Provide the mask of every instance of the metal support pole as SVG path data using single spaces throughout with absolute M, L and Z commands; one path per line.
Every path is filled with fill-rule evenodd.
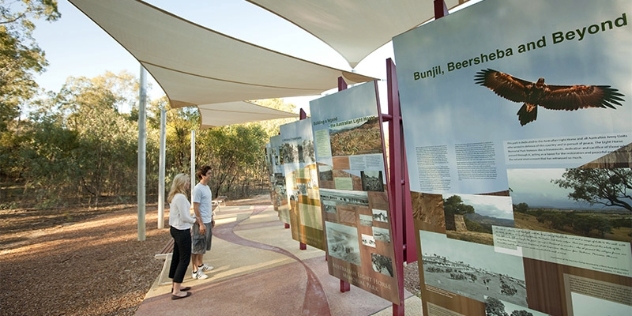
M 306 119 L 307 117 L 306 112 L 301 108 L 299 112 L 299 119 L 302 120 Z M 306 244 L 301 242 L 299 242 L 299 249 L 302 250 L 306 250 Z M 297 204 L 298 206 L 298 203 Z
M 137 196 L 138 216 L 138 241 L 145 241 L 146 225 L 145 221 L 146 203 L 146 133 L 146 73 L 144 68 L 141 64 L 140 71 L 140 82 L 139 105 L 138 130 L 138 164 L 137 168 L 138 172 Z
M 190 175 L 191 181 L 190 179 L 191 184 L 191 188 L 190 192 L 191 196 L 191 204 L 193 201 L 193 188 L 196 184 L 195 179 L 195 167 L 196 169 L 195 160 L 195 130 L 191 130 L 191 150 Z
M 160 124 L 160 140 L 159 163 L 159 174 L 158 197 L 158 215 L 157 228 L 160 229 L 164 228 L 164 214 L 165 192 L 165 175 L 166 153 L 166 110 L 163 106 L 161 109 Z

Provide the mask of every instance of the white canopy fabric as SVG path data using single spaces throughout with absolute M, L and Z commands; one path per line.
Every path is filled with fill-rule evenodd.
M 133 55 L 155 79 L 169 98 L 172 107 L 203 106 L 209 104 L 284 97 L 318 95 L 337 86 L 337 79 L 342 76 L 349 83 L 357 83 L 375 80 L 370 77 L 317 64 L 257 46 L 200 26 L 139 0 L 68 0 L 91 19 Z M 221 117 L 203 118 L 208 126 L 227 125 L 242 121 L 250 105 L 236 104 L 242 112 L 224 112 Z M 270 112 L 263 114 L 259 108 L 251 112 L 253 120 L 270 119 Z M 287 115 L 274 110 L 279 118 Z
M 291 22 L 320 39 L 342 55 L 353 68 L 368 55 L 390 41 L 394 37 L 424 23 L 434 17 L 434 0 L 287 0 L 247 0 Z M 445 0 L 446 8 L 452 8 L 467 1 L 465 0 Z
M 198 106 L 201 118 L 201 128 L 207 128 L 258 121 L 283 118 L 298 118 L 298 114 L 278 110 L 243 101 L 209 104 Z

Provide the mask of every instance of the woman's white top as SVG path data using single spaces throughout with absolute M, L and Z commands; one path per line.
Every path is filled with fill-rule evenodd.
M 196 219 L 190 215 L 190 209 L 191 205 L 187 198 L 184 194 L 178 193 L 173 198 L 170 204 L 169 221 L 169 225 L 179 230 L 183 230 L 190 229 L 193 223 L 195 223 Z

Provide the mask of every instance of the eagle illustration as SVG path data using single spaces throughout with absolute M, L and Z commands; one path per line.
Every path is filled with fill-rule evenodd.
M 616 89 L 606 85 L 571 85 L 567 86 L 555 85 L 547 85 L 544 78 L 540 78 L 535 83 L 515 77 L 509 74 L 490 69 L 485 69 L 476 73 L 474 82 L 492 90 L 498 95 L 511 101 L 524 103 L 517 113 L 521 126 L 536 120 L 538 106 L 552 110 L 561 110 L 572 111 L 585 108 L 610 108 L 615 109 L 615 104 L 622 107 L 623 95 Z

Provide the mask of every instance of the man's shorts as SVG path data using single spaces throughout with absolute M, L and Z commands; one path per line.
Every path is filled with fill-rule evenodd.
M 201 235 L 199 231 L 199 223 L 194 223 L 192 227 L 192 254 L 203 254 L 211 249 L 212 233 L 212 227 L 211 223 L 205 223 L 206 231 L 204 235 Z

